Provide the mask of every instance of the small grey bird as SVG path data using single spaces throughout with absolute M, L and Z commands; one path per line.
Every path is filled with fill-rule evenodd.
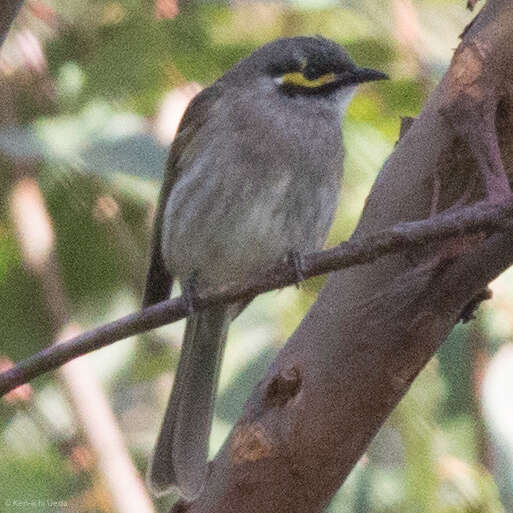
M 151 260 L 143 303 L 144 308 L 169 297 L 173 279 L 177 278 L 183 286 L 193 281 L 197 291 L 235 281 L 243 283 L 248 277 L 261 272 L 291 254 L 295 256 L 322 248 L 333 218 L 339 194 L 344 152 L 341 139 L 341 119 L 358 83 L 388 78 L 384 73 L 356 66 L 341 46 L 321 37 L 296 37 L 272 41 L 238 63 L 212 85 L 196 96 L 186 110 L 171 148 L 155 223 Z M 148 481 L 155 494 L 163 494 L 174 486 L 188 500 L 199 494 L 206 479 L 209 436 L 212 422 L 219 371 L 229 324 L 248 303 L 217 306 L 191 315 L 187 321 L 182 350 L 174 385 L 154 454 Z

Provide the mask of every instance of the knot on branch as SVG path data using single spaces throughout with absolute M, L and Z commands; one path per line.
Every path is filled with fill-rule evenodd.
M 491 299 L 493 295 L 492 290 L 488 287 L 487 287 L 481 291 L 477 294 L 474 297 L 465 307 L 462 311 L 459 318 L 464 324 L 471 321 L 471 320 L 475 319 L 475 314 L 480 305 L 481 302 Z
M 299 371 L 296 367 L 292 366 L 281 370 L 271 381 L 267 387 L 265 399 L 265 407 L 283 406 L 299 392 L 301 384 L 301 377 Z
M 491 80 L 492 72 L 487 63 L 486 55 L 490 52 L 483 43 L 472 42 L 461 44 L 454 54 L 451 66 L 447 76 L 448 81 L 447 94 L 440 108 L 440 113 L 445 121 L 453 128 L 455 135 L 460 137 L 465 144 L 469 145 L 470 152 L 473 153 L 473 144 L 475 139 L 482 139 L 486 133 L 495 134 L 495 127 L 492 123 L 500 96 L 497 83 Z
M 243 424 L 235 427 L 233 435 L 231 438 L 231 447 L 232 457 L 234 464 L 241 464 L 247 462 L 253 462 L 270 456 L 273 448 L 273 442 L 266 432 L 265 427 L 261 424 L 256 422 L 249 424 Z
M 474 101 L 481 100 L 486 96 L 487 92 L 482 80 L 484 77 L 486 56 L 486 49 L 481 47 L 475 42 L 469 43 L 462 43 L 459 48 L 455 51 L 448 74 L 449 83 L 448 94 L 448 100 L 451 103 L 457 99 L 461 100 L 462 95 L 472 99 Z

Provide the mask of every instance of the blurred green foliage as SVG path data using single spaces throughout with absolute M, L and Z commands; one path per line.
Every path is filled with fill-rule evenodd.
M 0 356 L 17 361 L 51 344 L 57 335 L 51 305 L 39 278 L 23 260 L 10 204 L 14 184 L 27 175 L 37 179 L 55 234 L 54 253 L 73 319 L 90 328 L 139 307 L 151 229 L 151 218 L 168 149 L 154 134 L 168 93 L 193 81 L 206 85 L 255 48 L 274 37 L 318 33 L 344 44 L 357 63 L 387 71 L 393 80 L 363 87 L 349 108 L 343 135 L 348 149 L 340 208 L 328 242 L 332 245 L 350 235 L 375 176 L 397 140 L 401 116 L 416 116 L 446 67 L 459 34 L 471 17 L 460 0 L 257 2 L 180 2 L 176 17 L 170 0 L 159 19 L 154 2 L 96 0 L 89 2 L 55 0 L 47 5 L 57 13 L 46 17 L 23 11 L 3 48 L 0 61 L 2 105 L 0 131 Z M 400 404 L 329 507 L 329 513 L 513 512 L 512 484 L 513 462 L 511 438 L 503 436 L 493 409 L 484 419 L 479 388 L 491 350 L 513 334 L 510 276 L 497 281 L 496 300 L 486 305 L 474 328 L 458 327 Z M 35 511 L 29 503 L 10 509 L 6 500 L 52 500 L 73 504 L 73 511 L 115 511 L 109 502 L 85 500 L 97 486 L 98 475 L 86 467 L 72 466 L 70 448 L 85 443 L 78 427 L 71 428 L 40 399 L 50 395 L 55 403 L 69 402 L 61 381 L 47 375 L 34 381 L 34 396 L 23 405 L 9 404 L 0 410 L 0 511 Z M 144 473 L 178 359 L 182 323 L 142 336 L 131 352 L 100 352 L 91 358 L 101 375 L 135 461 Z M 300 321 L 324 281 L 321 276 L 301 288 L 263 295 L 236 321 L 230 333 L 212 441 L 215 452 L 242 410 L 242 405 L 282 343 Z M 489 387 L 487 396 L 513 411 L 499 386 Z M 166 511 L 173 497 L 156 500 L 159 511 Z M 28 434 L 35 433 L 28 444 L 13 443 Z M 38 43 L 26 47 L 27 33 Z

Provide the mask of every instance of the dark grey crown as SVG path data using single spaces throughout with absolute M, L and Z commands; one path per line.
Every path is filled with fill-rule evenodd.
M 340 73 L 353 70 L 357 67 L 342 47 L 336 43 L 320 36 L 313 37 L 299 36 L 300 37 L 284 38 L 278 39 L 267 44 L 257 50 L 252 54 L 238 63 L 227 73 L 226 79 L 237 73 L 237 77 L 260 74 L 268 74 L 272 76 L 279 76 L 285 73 L 303 70 L 305 76 L 312 79 L 329 72 Z

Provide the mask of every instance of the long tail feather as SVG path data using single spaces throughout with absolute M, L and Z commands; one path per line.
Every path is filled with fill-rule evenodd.
M 149 484 L 156 494 L 166 493 L 170 488 L 177 487 L 181 495 L 191 499 L 199 494 L 206 478 L 208 451 L 208 443 L 214 411 L 215 399 L 219 373 L 227 332 L 231 320 L 230 307 L 220 306 L 192 315 L 187 322 L 181 355 L 173 388 L 155 450 L 149 476 Z

